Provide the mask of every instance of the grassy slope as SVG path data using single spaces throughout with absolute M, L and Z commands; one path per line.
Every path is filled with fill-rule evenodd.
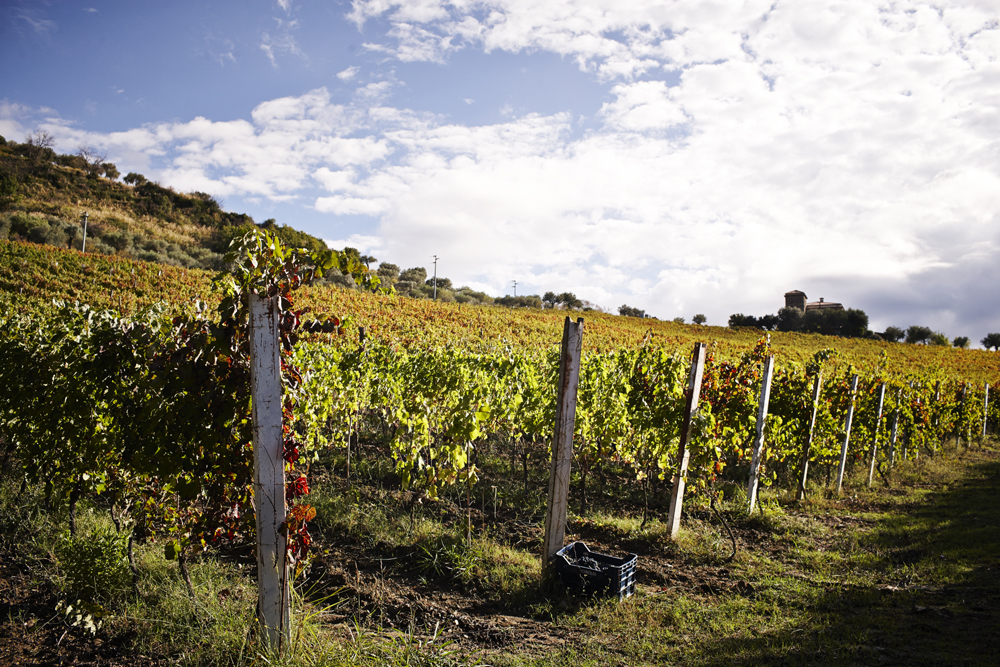
M 0 292 L 12 297 L 16 308 L 32 308 L 55 299 L 77 300 L 98 307 L 115 309 L 128 313 L 163 299 L 177 306 L 188 306 L 195 297 L 212 302 L 211 273 L 133 260 L 120 256 L 94 255 L 25 243 L 0 241 Z M 559 343 L 565 312 L 462 305 L 407 298 L 379 296 L 323 285 L 305 288 L 297 296 L 296 307 L 310 307 L 314 312 L 349 317 L 353 326 L 365 326 L 370 337 L 407 344 L 452 344 L 471 349 L 489 349 L 506 343 L 517 349 L 540 350 Z M 834 348 L 841 353 L 841 362 L 871 368 L 879 363 L 879 354 L 886 353 L 888 370 L 955 377 L 978 383 L 1000 379 L 1000 354 L 979 350 L 897 344 L 805 334 L 772 332 L 772 347 L 780 362 L 804 363 L 819 349 Z M 748 350 L 760 337 L 760 331 L 689 325 L 588 312 L 568 314 L 587 320 L 585 347 L 594 352 L 639 344 L 650 334 L 654 342 L 685 352 L 694 341 L 712 342 L 719 356 L 736 356 Z

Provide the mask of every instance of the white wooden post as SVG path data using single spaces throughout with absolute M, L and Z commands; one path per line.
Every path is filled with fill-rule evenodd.
M 286 541 L 280 530 L 286 518 L 280 363 L 280 347 L 278 337 L 279 308 L 277 299 L 249 294 L 251 336 L 250 341 L 252 416 L 254 455 L 253 493 L 257 532 L 258 600 L 258 617 L 267 646 L 278 654 L 287 646 L 290 628 L 290 603 Z
M 764 442 L 764 429 L 769 403 L 769 398 L 773 373 L 773 356 L 768 356 L 765 361 L 760 394 L 756 425 L 756 432 L 747 492 L 748 500 L 748 513 L 752 513 L 756 505 L 759 481 L 759 470 L 763 452 Z
M 981 437 L 985 439 L 987 432 L 987 421 L 989 398 L 989 394 L 990 386 L 988 382 L 984 384 L 984 394 L 983 409 L 984 413 L 983 420 L 982 432 Z
M 842 445 L 840 461 L 837 479 L 837 490 L 838 496 L 842 491 L 843 481 L 850 438 L 850 432 L 855 404 L 856 394 L 858 383 L 858 375 L 854 374 L 851 379 L 850 396 L 850 400 L 847 413 L 845 420 L 845 433 Z
M 804 500 L 808 472 L 811 444 L 813 438 L 818 406 L 818 402 L 822 383 L 822 374 L 818 372 L 814 382 L 812 394 L 812 406 L 807 439 L 804 445 L 801 462 L 801 475 L 797 492 L 797 500 Z
M 668 522 L 671 538 L 676 537 L 679 528 L 685 485 L 685 478 L 690 456 L 690 450 L 688 446 L 693 428 L 693 418 L 697 413 L 707 347 L 704 343 L 695 343 L 688 383 L 687 400 L 682 424 L 678 454 L 678 469 L 673 481 L 673 486 L 668 515 Z
M 868 487 L 872 486 L 874 472 L 876 464 L 877 446 L 878 436 L 880 431 L 886 386 L 884 382 L 880 386 L 878 391 L 876 423 L 873 438 L 871 453 L 871 459 L 868 480 Z
M 564 332 L 562 342 L 552 454 L 547 512 L 545 521 L 542 560 L 543 572 L 548 570 L 550 561 L 563 546 L 565 534 L 575 422 L 575 416 L 580 369 L 584 321 L 581 317 L 573 324 L 568 316 L 564 324 Z

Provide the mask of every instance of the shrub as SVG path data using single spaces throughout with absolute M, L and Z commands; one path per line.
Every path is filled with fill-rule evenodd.
M 72 536 L 64 532 L 56 546 L 56 557 L 68 590 L 86 599 L 111 599 L 121 596 L 127 589 L 129 581 L 129 567 L 127 555 L 128 532 L 119 533 L 111 526 L 96 524 L 89 531 Z

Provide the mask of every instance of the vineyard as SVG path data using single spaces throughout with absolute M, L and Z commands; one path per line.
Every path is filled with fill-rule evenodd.
M 565 313 L 440 304 L 387 295 L 363 268 L 335 252 L 323 256 L 289 250 L 271 236 L 254 236 L 235 248 L 231 271 L 212 278 L 206 273 L 12 243 L 0 244 L 0 280 L 6 312 L 0 327 L 0 428 L 6 465 L 13 461 L 24 486 L 41 488 L 46 504 L 67 506 L 69 534 L 76 534 L 79 506 L 105 507 L 127 528 L 127 556 L 135 573 L 135 544 L 154 544 L 179 571 L 192 598 L 197 594 L 188 566 L 212 554 L 237 553 L 255 538 L 247 294 L 272 296 L 280 301 L 283 449 L 288 517 L 282 527 L 291 571 L 303 579 L 318 561 L 309 526 L 332 525 L 321 502 L 310 500 L 310 488 L 333 477 L 347 498 L 374 479 L 406 497 L 412 524 L 419 504 L 449 506 L 468 549 L 489 508 L 513 512 L 523 521 L 537 521 L 544 512 L 560 366 L 559 342 Z M 889 482 L 895 468 L 940 456 L 946 447 L 966 449 L 1000 427 L 1000 409 L 989 393 L 1000 378 L 1000 364 L 990 352 L 835 339 L 797 334 L 770 335 L 586 313 L 572 439 L 571 503 L 578 520 L 619 507 L 636 511 L 636 535 L 665 514 L 681 457 L 687 461 L 683 480 L 701 508 L 720 501 L 751 515 L 758 486 L 773 498 L 841 496 Z M 683 458 L 679 449 L 689 396 L 694 342 L 710 343 L 701 371 L 700 394 Z M 354 275 L 357 291 L 307 285 L 325 270 Z

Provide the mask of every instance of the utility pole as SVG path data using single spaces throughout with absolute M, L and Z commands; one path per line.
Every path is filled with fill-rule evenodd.
M 517 281 L 515 280 L 511 282 L 513 282 L 513 287 L 514 293 L 513 295 L 516 299 L 516 291 Z
M 88 214 L 89 213 L 85 212 L 83 218 L 83 231 L 82 252 L 85 253 L 86 251 L 86 238 L 87 234 Z
M 434 255 L 434 266 L 433 289 L 433 299 L 436 300 L 436 288 L 437 290 L 436 281 L 436 267 L 438 259 L 438 255 Z

